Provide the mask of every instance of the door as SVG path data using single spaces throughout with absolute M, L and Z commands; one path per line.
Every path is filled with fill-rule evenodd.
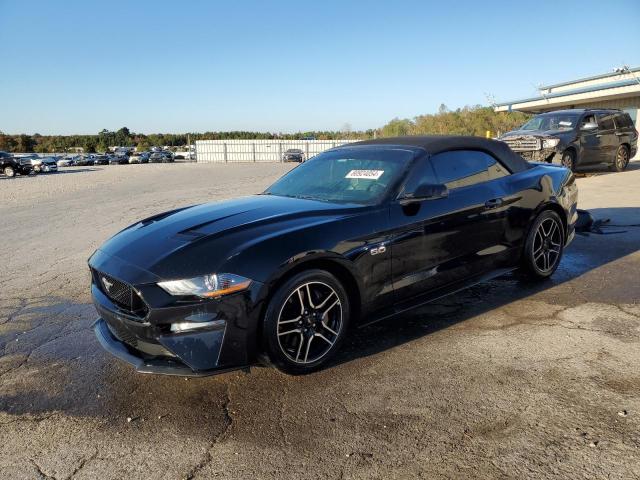
M 505 208 L 502 204 L 504 192 L 500 179 L 510 173 L 496 159 L 484 152 L 468 150 L 459 150 L 440 153 L 429 159 L 425 158 L 416 164 L 403 188 L 403 192 L 410 192 L 422 183 L 444 184 L 449 190 L 448 197 L 421 201 L 404 205 L 395 201 L 391 206 L 391 222 L 393 229 L 391 240 L 393 286 L 396 300 L 401 301 L 424 294 L 432 290 L 477 274 L 491 266 L 493 256 L 507 249 L 501 246 L 506 227 Z
M 618 137 L 615 135 L 614 114 L 606 112 L 596 114 L 599 127 L 597 134 L 600 140 L 600 148 L 599 163 L 612 164 L 615 159 L 615 155 L 618 144 Z
M 597 123 L 597 121 L 594 114 L 589 114 L 584 116 L 579 125 L 579 130 L 581 149 L 582 151 L 578 160 L 578 166 L 597 164 L 601 162 L 601 137 L 599 129 L 591 130 L 583 130 L 583 126 L 588 123 Z
M 617 138 L 616 143 L 616 151 L 618 145 L 625 143 L 631 145 L 633 144 L 633 137 L 635 133 L 634 126 L 633 122 L 629 114 L 625 112 L 621 112 L 614 115 L 615 129 L 615 134 Z

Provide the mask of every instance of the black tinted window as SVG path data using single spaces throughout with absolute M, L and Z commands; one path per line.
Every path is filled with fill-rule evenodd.
M 597 117 L 598 121 L 598 125 L 601 130 L 610 130 L 614 129 L 613 115 L 611 114 L 605 113 L 607 114 L 598 114 Z
M 508 175 L 507 171 L 495 158 L 488 154 L 480 151 L 462 150 L 456 151 L 445 152 L 432 156 L 431 161 L 438 183 L 443 183 L 450 189 L 462 187 L 475 184 Z
M 633 124 L 630 117 L 627 113 L 623 113 L 615 115 L 614 120 L 615 120 L 616 128 L 624 128 L 631 127 L 634 125 Z

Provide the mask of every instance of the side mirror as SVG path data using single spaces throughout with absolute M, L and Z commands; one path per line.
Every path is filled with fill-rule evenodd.
M 407 194 L 400 198 L 400 203 L 404 205 L 415 202 L 426 200 L 430 200 L 447 197 L 449 192 L 447 187 L 443 184 L 420 184 L 412 194 Z
M 586 131 L 592 131 L 597 129 L 598 127 L 599 126 L 595 123 L 593 122 L 589 122 L 582 125 L 581 130 Z

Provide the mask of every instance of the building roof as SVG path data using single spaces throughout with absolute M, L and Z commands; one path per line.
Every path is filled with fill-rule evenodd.
M 574 109 L 564 109 L 554 110 L 549 112 L 545 112 L 538 115 L 564 114 L 581 114 L 587 112 L 620 112 L 620 109 L 604 108 L 576 108 Z
M 627 79 L 618 81 L 592 85 L 592 86 L 577 88 L 576 89 L 564 90 L 560 92 L 552 92 L 535 97 L 498 103 L 496 106 L 507 106 L 515 104 L 519 104 L 533 101 L 537 101 L 545 99 L 563 97 L 576 94 L 593 92 L 615 88 L 635 85 L 639 83 L 637 79 Z M 543 87 L 546 88 L 553 88 L 551 87 Z M 577 82 L 570 82 L 572 83 L 578 83 Z
M 525 170 L 528 168 L 526 161 L 520 156 L 516 154 L 503 142 L 480 137 L 468 136 L 464 136 L 433 135 L 431 136 L 407 136 L 383 138 L 352 143 L 338 148 L 349 148 L 353 146 L 374 145 L 407 146 L 420 148 L 431 154 L 436 154 L 444 151 L 459 150 L 479 150 L 484 151 L 496 157 L 512 172 L 517 172 Z
M 616 75 L 620 74 L 616 72 L 611 72 L 607 73 L 591 76 L 578 79 L 549 85 L 541 86 L 540 87 L 541 90 L 547 90 L 569 85 L 579 83 L 597 80 L 607 78 Z M 634 68 L 630 68 L 629 71 L 630 73 L 640 72 L 640 67 L 636 67 Z

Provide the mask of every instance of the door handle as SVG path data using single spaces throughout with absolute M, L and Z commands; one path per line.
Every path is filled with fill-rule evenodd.
M 485 209 L 494 209 L 500 207 L 503 203 L 503 199 L 501 198 L 495 198 L 497 199 L 492 199 L 485 202 Z
M 621 132 L 616 132 L 615 135 L 618 136 L 622 136 L 625 134 Z

